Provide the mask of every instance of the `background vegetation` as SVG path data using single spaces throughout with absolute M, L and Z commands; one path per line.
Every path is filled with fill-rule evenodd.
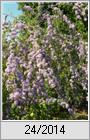
M 71 120 L 88 119 L 88 103 L 87 99 L 88 87 L 88 77 L 87 66 L 88 62 L 87 58 L 88 50 L 88 4 L 83 2 L 51 3 L 43 3 L 22 2 L 18 3 L 18 8 L 23 11 L 22 15 L 18 16 L 12 23 L 7 22 L 7 19 L 3 24 L 3 34 L 2 38 L 3 48 L 3 85 L 3 119 L 18 120 L 53 120 Z M 41 82 L 37 80 L 37 74 L 39 74 Z M 37 54 L 40 58 L 40 62 L 37 62 L 38 59 Z M 28 78 L 26 77 L 31 73 Z

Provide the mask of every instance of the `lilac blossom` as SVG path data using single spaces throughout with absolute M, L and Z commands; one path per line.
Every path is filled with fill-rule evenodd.
M 52 104 L 57 103 L 59 107 L 61 106 L 67 110 L 72 115 L 74 111 L 70 106 L 68 98 L 72 96 L 77 98 L 77 89 L 80 87 L 86 93 L 88 90 L 88 73 L 87 62 L 88 48 L 87 50 L 88 43 L 83 40 L 81 35 L 76 29 L 76 25 L 69 19 L 67 15 L 62 12 L 58 6 L 59 4 L 58 2 L 56 7 L 53 5 L 52 15 L 46 12 L 41 15 L 42 19 L 46 21 L 46 33 L 41 27 L 35 26 L 31 31 L 27 25 L 22 22 L 17 22 L 11 30 L 9 35 L 13 37 L 9 39 L 11 43 L 8 45 L 8 53 L 6 59 L 6 68 L 4 72 L 6 80 L 6 87 L 9 93 L 9 97 L 10 101 L 16 105 L 17 107 L 21 107 L 25 105 L 30 105 L 40 103 Z M 75 3 L 73 7 L 77 19 L 79 20 L 84 19 L 84 21 L 87 21 L 87 14 L 86 16 L 87 7 L 85 10 L 81 4 L 82 3 Z M 57 31 L 55 27 L 54 22 L 58 19 L 64 22 L 68 25 L 68 29 L 70 30 L 69 34 L 63 34 Z M 19 36 L 19 30 L 26 29 L 28 33 L 28 37 L 25 41 L 25 43 L 20 42 L 19 39 L 15 40 L 16 37 Z M 25 5 L 22 9 L 29 11 L 33 11 L 32 7 Z M 78 59 L 74 58 L 75 51 Z M 11 42 L 12 38 L 14 43 Z M 68 88 L 70 90 L 67 92 Z M 69 95 L 72 93 L 74 95 Z M 87 101 L 87 96 L 86 99 Z
M 23 7 L 24 10 L 31 11 L 33 10 L 30 6 L 26 5 Z
M 15 29 L 22 29 L 26 26 L 24 24 L 20 22 L 21 23 L 18 23 L 15 25 Z

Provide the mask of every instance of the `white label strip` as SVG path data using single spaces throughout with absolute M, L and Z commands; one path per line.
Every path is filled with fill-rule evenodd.
M 28 121 L 24 122 L 4 122 L 4 120 L 1 124 L 1 138 L 4 139 L 33 139 L 31 140 L 36 139 L 89 139 L 89 122 L 85 121 L 87 122 L 53 122 L 55 121 L 51 122 L 42 122 L 36 121 L 32 122 Z

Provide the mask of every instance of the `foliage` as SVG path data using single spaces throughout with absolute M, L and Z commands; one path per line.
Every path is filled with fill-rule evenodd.
M 23 14 L 13 21 L 13 23 L 7 23 L 6 20 L 3 24 L 3 77 L 3 119 L 30 120 L 50 120 L 79 119 L 87 119 L 88 109 L 87 95 L 88 91 L 88 77 L 87 66 L 88 62 L 87 58 L 88 48 L 88 11 L 88 7 L 87 3 L 81 2 L 79 3 L 75 2 L 61 3 L 63 2 L 52 3 L 40 2 L 37 3 L 27 2 L 18 3 L 18 8 L 22 10 Z

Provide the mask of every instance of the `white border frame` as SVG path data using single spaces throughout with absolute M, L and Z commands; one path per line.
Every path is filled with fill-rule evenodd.
M 90 89 L 89 91 L 89 54 L 90 56 L 89 51 L 90 53 L 89 46 L 89 19 L 90 21 L 89 16 L 89 11 L 90 11 L 89 7 L 90 9 L 89 5 L 89 1 L 87 0 L 84 1 L 84 0 L 83 1 L 77 0 L 78 1 L 74 0 L 75 1 L 71 0 L 72 1 L 68 0 L 70 1 L 58 0 L 55 1 L 51 0 L 53 1 L 45 0 L 47 1 L 43 0 L 38 1 L 40 0 L 35 1 L 37 0 L 33 1 L 35 0 L 27 1 L 29 0 L 24 1 L 26 0 L 22 1 L 18 1 L 20 0 L 16 1 L 18 0 L 12 1 L 8 0 L 10 1 L 6 0 L 8 1 L 4 0 L 6 1 L 1 1 L 1 10 L 2 8 L 1 13 L 1 24 L 2 22 L 2 9 L 3 11 L 2 7 L 2 3 L 7 2 L 13 2 L 11 3 L 16 2 L 87 2 L 88 4 L 88 120 L 2 120 L 2 23 L 1 26 L 1 90 L 0 88 L 1 92 L 1 122 L 18 122 L 16 121 L 25 122 L 29 122 L 27 121 L 34 122 L 32 121 L 36 122 L 34 121 L 38 122 L 36 121 L 41 122 L 47 122 L 45 121 L 50 122 L 54 122 L 52 121 L 56 122 L 60 121 L 59 122 L 61 121 L 62 122 L 74 122 L 72 121 L 76 122 L 74 121 L 79 122 L 85 122 L 90 121 L 89 117 L 90 118 L 89 106 L 90 98 L 89 95 L 90 97 L 89 93 Z

